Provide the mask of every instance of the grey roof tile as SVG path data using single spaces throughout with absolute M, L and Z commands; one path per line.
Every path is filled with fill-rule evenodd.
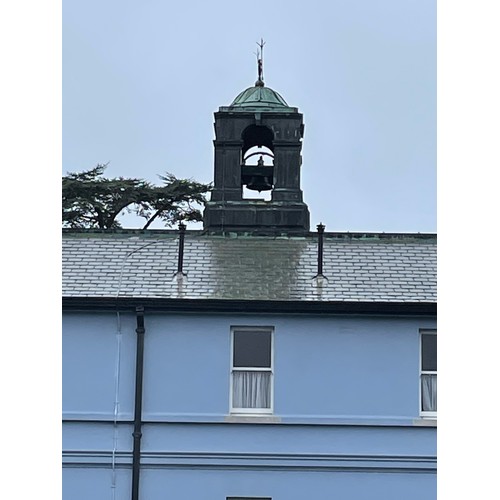
M 182 298 L 216 299 L 336 301 L 436 302 L 436 237 L 432 235 L 360 235 L 349 233 L 325 233 L 323 271 L 328 280 L 320 294 L 313 282 L 317 267 L 317 237 L 314 233 L 304 237 L 284 237 L 233 235 L 229 237 L 207 235 L 196 231 L 188 231 L 186 237 L 183 268 L 187 276 L 182 285 Z M 178 235 L 176 231 L 134 232 L 63 231 L 63 295 L 67 297 L 152 297 L 179 298 L 178 284 L 175 275 L 177 268 Z

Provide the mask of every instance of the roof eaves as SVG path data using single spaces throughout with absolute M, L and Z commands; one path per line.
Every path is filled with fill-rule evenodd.
M 437 302 L 412 302 L 342 301 L 246 300 L 222 299 L 192 299 L 113 297 L 65 297 L 62 301 L 63 310 L 103 310 L 132 310 L 139 306 L 143 306 L 149 310 L 159 312 L 219 313 L 235 312 L 239 313 L 308 314 L 348 315 L 352 314 L 375 315 L 396 315 L 433 316 L 437 314 Z

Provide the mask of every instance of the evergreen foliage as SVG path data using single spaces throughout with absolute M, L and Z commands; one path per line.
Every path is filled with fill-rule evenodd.
M 99 164 L 92 169 L 78 173 L 69 173 L 62 178 L 62 217 L 63 227 L 72 228 L 90 228 L 111 229 L 120 228 L 119 215 L 126 213 L 133 213 L 144 218 L 146 222 L 142 229 L 146 229 L 156 220 L 162 220 L 167 228 L 179 221 L 202 221 L 202 215 L 200 209 L 205 203 L 205 194 L 211 189 L 211 185 L 199 183 L 191 179 L 179 179 L 169 173 L 159 178 L 164 182 L 159 186 L 138 178 L 107 178 L 103 175 L 107 164 Z

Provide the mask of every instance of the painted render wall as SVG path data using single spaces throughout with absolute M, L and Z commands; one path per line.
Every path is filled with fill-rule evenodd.
M 141 492 L 144 499 L 182 498 L 224 499 L 228 496 L 271 496 L 273 500 L 302 498 L 314 491 L 316 498 L 371 499 L 435 499 L 435 427 L 422 426 L 419 417 L 419 328 L 435 328 L 435 318 L 244 315 L 146 314 Z M 130 498 L 130 474 L 134 396 L 136 324 L 134 315 L 68 313 L 63 316 L 63 471 L 65 499 Z M 274 326 L 274 418 L 258 425 L 229 415 L 230 351 L 230 326 Z
M 141 474 L 140 498 L 149 499 L 173 500 L 214 499 L 225 500 L 228 496 L 242 498 L 269 497 L 275 500 L 306 500 L 313 495 L 315 500 L 427 500 L 436 498 L 436 487 L 434 474 L 352 472 L 284 471 L 240 470 L 219 468 L 213 469 L 159 469 L 145 468 Z M 130 481 L 123 470 L 118 470 L 117 492 L 114 498 L 109 485 L 111 474 L 108 470 L 93 469 L 92 479 L 84 473 L 84 469 L 65 469 L 63 484 L 63 500 L 89 500 L 130 499 Z

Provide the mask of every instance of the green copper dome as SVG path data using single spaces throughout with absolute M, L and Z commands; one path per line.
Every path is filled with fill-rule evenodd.
M 232 108 L 261 108 L 265 110 L 277 109 L 282 110 L 289 107 L 286 102 L 280 94 L 268 87 L 261 85 L 256 85 L 253 87 L 249 87 L 238 95 L 233 101 L 230 106 Z

